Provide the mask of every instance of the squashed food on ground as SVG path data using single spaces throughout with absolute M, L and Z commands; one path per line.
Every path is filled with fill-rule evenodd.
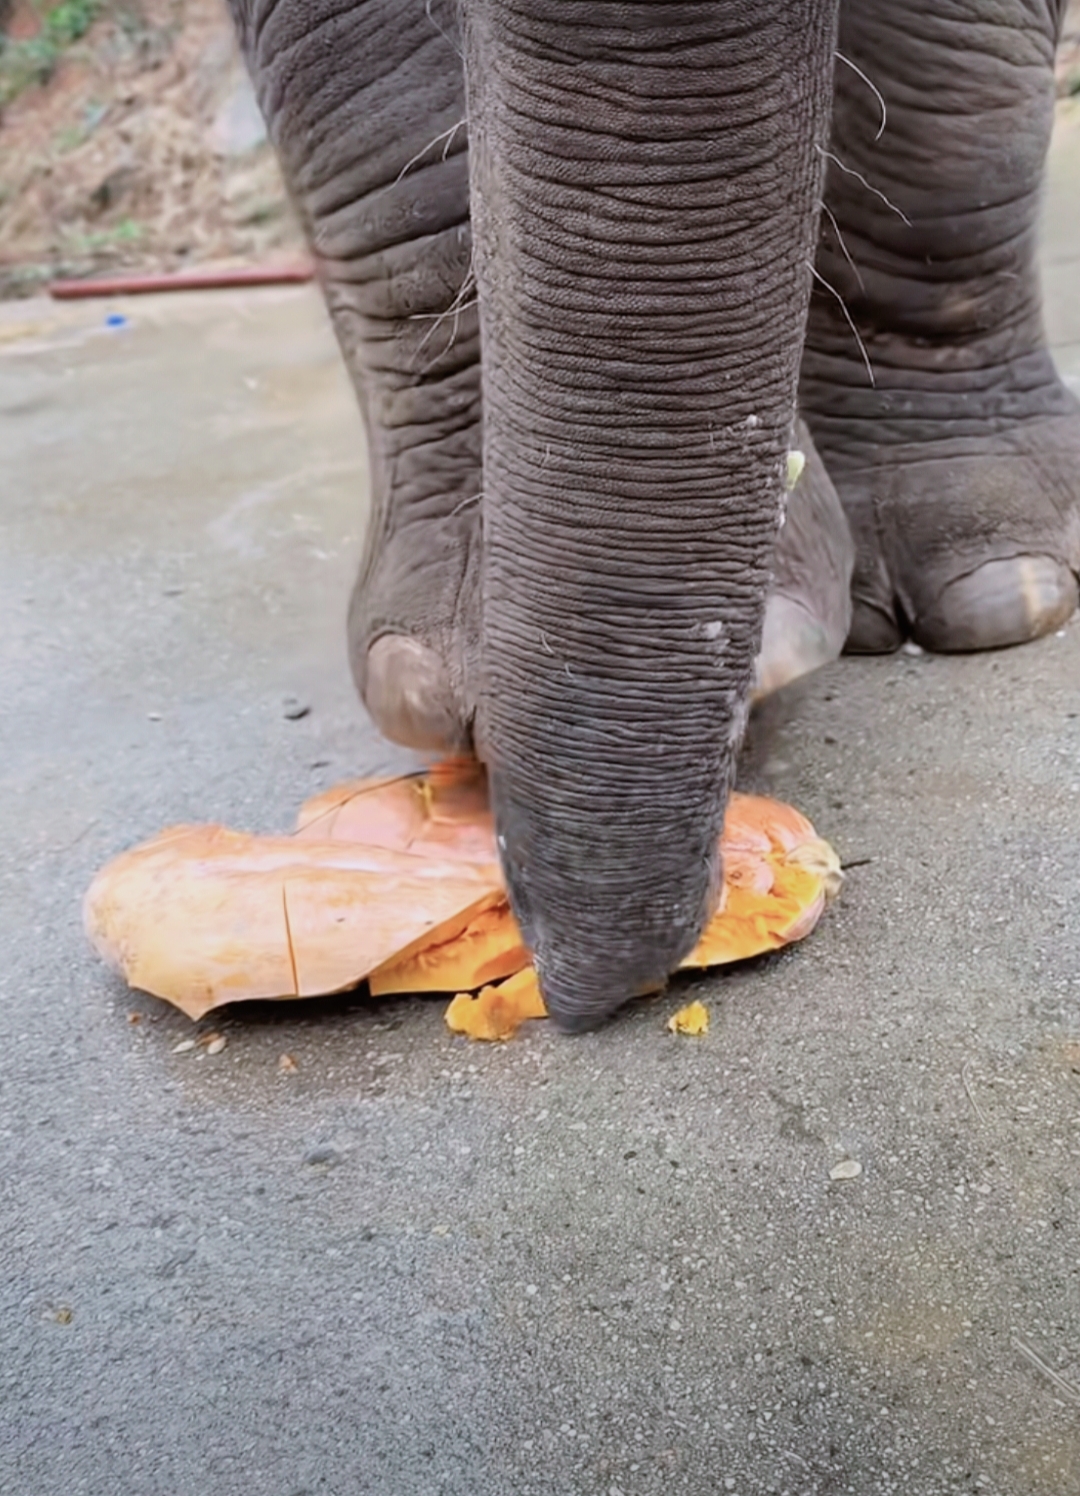
M 478 1038 L 508 1038 L 524 1019 L 545 1016 L 538 985 L 503 888 L 482 767 L 470 760 L 445 763 L 424 774 L 341 785 L 304 804 L 292 836 L 255 836 L 214 825 L 175 827 L 113 859 L 95 878 L 84 901 L 85 930 L 97 951 L 131 986 L 168 1000 L 195 1020 L 223 1003 L 304 997 L 344 991 L 366 980 L 372 993 L 457 993 L 446 1015 L 451 1028 Z M 796 810 L 764 797 L 732 795 L 721 840 L 724 880 L 721 906 L 683 966 L 703 968 L 745 959 L 801 939 L 811 931 L 841 882 L 838 857 Z M 675 1030 L 703 1032 L 696 1012 Z

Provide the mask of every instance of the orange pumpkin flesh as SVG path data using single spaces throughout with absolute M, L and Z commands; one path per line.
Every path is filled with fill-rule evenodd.
M 468 920 L 464 929 L 413 952 L 403 952 L 369 974 L 368 983 L 373 996 L 401 993 L 437 993 L 473 989 L 503 980 L 530 966 L 530 956 L 505 898 L 501 897 L 493 906 L 479 911 Z
M 95 949 L 134 986 L 165 998 L 196 1019 L 217 1005 L 246 999 L 308 996 L 344 990 L 367 978 L 372 994 L 458 991 L 446 1021 L 477 1038 L 507 1038 L 524 1018 L 542 1016 L 543 1009 L 529 957 L 503 891 L 482 768 L 459 760 L 423 775 L 340 786 L 304 804 L 292 837 L 255 837 L 213 826 L 173 828 L 107 864 L 91 885 L 84 904 L 84 924 Z M 725 877 L 721 906 L 683 966 L 704 967 L 744 959 L 801 938 L 812 929 L 841 878 L 835 854 L 796 810 L 761 797 L 732 795 L 721 844 Z
M 116 858 L 94 880 L 84 902 L 84 925 L 93 945 L 133 986 L 169 1000 L 194 1019 L 220 1004 L 247 999 L 313 996 L 348 989 L 391 957 L 398 958 L 463 932 L 471 918 L 504 898 L 487 871 L 467 864 L 415 857 L 398 851 L 352 843 L 303 841 L 295 837 L 255 837 L 216 826 L 176 827 Z
M 445 1012 L 445 1021 L 451 1030 L 474 1039 L 497 1041 L 511 1038 L 523 1022 L 547 1016 L 535 972 L 530 965 L 497 985 L 487 985 L 475 996 L 468 992 L 457 993 Z

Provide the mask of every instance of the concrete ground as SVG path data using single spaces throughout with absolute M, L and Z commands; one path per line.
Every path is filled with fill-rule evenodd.
M 193 1027 L 165 1005 L 126 991 L 85 948 L 78 901 L 95 868 L 119 849 L 179 819 L 281 830 L 315 788 L 399 761 L 366 727 L 345 669 L 342 620 L 363 521 L 365 485 L 359 422 L 315 293 L 287 292 L 0 309 L 0 400 L 4 437 L 0 590 L 0 1344 L 0 1491 L 17 1496 L 646 1496 L 652 1493 L 1071 1496 L 1080 1478 L 1080 625 L 1027 649 L 978 658 L 845 660 L 772 705 L 755 729 L 748 776 L 806 811 L 852 865 L 843 899 L 804 946 L 737 971 L 685 983 L 711 1006 L 712 1032 L 698 1042 L 665 1033 L 674 995 L 573 1042 L 539 1024 L 501 1048 L 451 1038 L 438 1001 L 345 1000 L 239 1009 L 201 1025 L 228 1036 L 223 1053 L 175 1052 Z M 1080 389 L 1080 134 L 1058 144 L 1046 255 L 1052 327 L 1063 368 Z M 828 1171 L 844 1157 L 861 1162 L 861 1177 L 834 1183 Z M 312 708 L 299 721 L 284 715 L 289 695 Z

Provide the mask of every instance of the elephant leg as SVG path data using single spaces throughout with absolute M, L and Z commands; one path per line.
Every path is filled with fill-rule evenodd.
M 968 650 L 1020 643 L 1060 626 L 1076 608 L 1080 549 L 1080 408 L 1057 376 L 1044 337 L 1036 259 L 1036 224 L 1053 108 L 1052 65 L 1064 0 L 846 0 L 842 6 L 832 136 L 817 265 L 800 386 L 801 406 L 852 524 L 857 550 L 850 649 L 891 650 L 908 634 L 930 650 Z
M 306 229 L 334 327 L 366 421 L 373 507 L 348 623 L 350 658 L 357 684 L 375 721 L 387 736 L 417 749 L 453 750 L 470 742 L 477 646 L 481 465 L 479 333 L 473 275 L 463 72 L 452 0 L 407 4 L 377 0 L 343 6 L 330 0 L 230 0 L 238 33 L 290 192 Z

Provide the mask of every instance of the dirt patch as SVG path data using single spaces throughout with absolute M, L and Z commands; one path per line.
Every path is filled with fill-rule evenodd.
M 210 262 L 272 259 L 297 250 L 302 243 L 220 0 L 107 0 L 83 38 L 66 49 L 47 84 L 26 86 L 4 110 L 0 138 L 0 295 L 29 294 L 54 275 L 82 275 L 114 269 L 169 270 Z M 41 21 L 22 0 L 8 11 L 7 37 L 32 37 Z

